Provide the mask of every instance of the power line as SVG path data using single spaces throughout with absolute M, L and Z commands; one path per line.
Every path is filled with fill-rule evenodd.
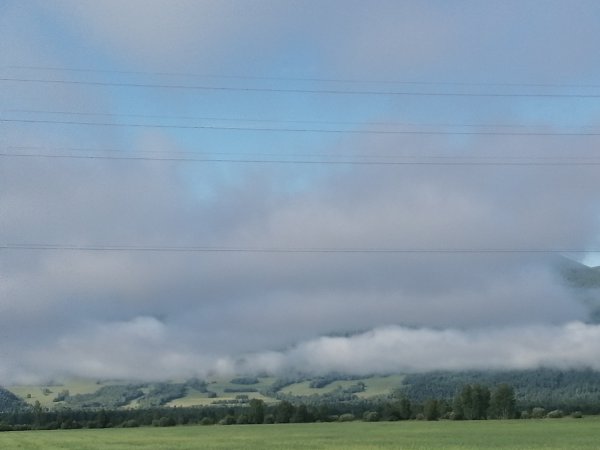
M 7 123 L 41 124 L 54 125 L 74 125 L 108 127 L 151 128 L 158 129 L 174 129 L 240 131 L 298 133 L 350 134 L 387 135 L 451 135 L 498 136 L 522 136 L 541 137 L 545 136 L 584 137 L 593 137 L 600 136 L 600 132 L 538 132 L 534 131 L 520 132 L 492 131 L 456 131 L 434 130 L 355 130 L 308 128 L 249 127 L 239 126 L 204 125 L 156 124 L 104 122 L 93 122 L 65 120 L 27 119 L 3 119 L 0 122 Z
M 48 155 L 39 151 L 49 152 L 106 153 L 126 156 L 145 155 L 159 155 L 167 157 L 182 156 L 209 158 L 240 156 L 247 157 L 279 158 L 283 156 L 293 158 L 334 158 L 342 158 L 362 160 L 366 159 L 383 160 L 389 159 L 414 160 L 439 160 L 443 161 L 460 160 L 471 160 L 492 161 L 505 160 L 518 161 L 522 160 L 529 161 L 571 162 L 596 161 L 600 159 L 598 156 L 579 156 L 575 155 L 563 156 L 542 156 L 504 155 L 498 156 L 465 154 L 457 155 L 425 154 L 420 153 L 404 154 L 384 154 L 372 153 L 366 154 L 330 152 L 308 153 L 257 152 L 253 151 L 220 152 L 200 150 L 196 151 L 159 150 L 132 150 L 109 148 L 70 147 L 53 146 L 5 145 L 3 150 L 12 150 L 6 156 L 18 156 L 22 154 L 13 151 L 21 152 L 26 151 L 30 152 L 22 155 Z M 39 153 L 30 153 L 34 151 Z
M 322 82 L 322 83 L 373 84 L 420 85 L 464 86 L 469 87 L 525 87 L 558 88 L 600 88 L 599 84 L 540 83 L 476 82 L 466 82 L 422 80 L 388 80 L 335 78 L 317 77 L 299 77 L 267 76 L 235 75 L 181 72 L 139 71 L 114 70 L 100 69 L 39 66 L 13 65 L 0 68 L 6 70 L 52 71 L 57 72 L 89 73 L 129 75 L 162 76 L 196 78 L 229 79 L 264 81 Z
M 285 119 L 247 118 L 242 118 L 203 116 L 175 116 L 148 114 L 136 114 L 104 113 L 73 111 L 26 110 L 22 109 L 11 109 L 2 111 L 2 113 L 33 114 L 57 115 L 91 117 L 131 117 L 149 119 L 157 119 L 199 121 L 236 122 L 261 123 L 286 123 L 309 124 L 334 125 L 389 126 L 411 126 L 434 127 L 463 128 L 531 128 L 531 126 L 520 124 L 467 124 L 445 123 L 428 123 L 381 121 L 340 121 Z
M 286 253 L 313 253 L 317 254 L 326 253 L 361 254 L 479 254 L 498 253 L 502 254 L 531 253 L 553 254 L 558 253 L 600 253 L 600 250 L 591 249 L 569 248 L 464 248 L 332 248 L 321 247 L 311 248 L 287 247 L 232 247 L 210 246 L 145 246 L 123 245 L 73 245 L 51 244 L 26 244 L 4 243 L 0 245 L 0 250 L 23 251 L 73 251 L 96 252 L 162 252 L 185 253 L 265 253 L 269 254 Z
M 258 164 L 315 165 L 342 165 L 365 166 L 408 166 L 412 165 L 431 166 L 547 166 L 551 167 L 562 166 L 572 166 L 577 167 L 600 166 L 600 158 L 579 160 L 574 159 L 549 161 L 545 158 L 541 161 L 533 157 L 528 161 L 482 161 L 478 160 L 472 161 L 457 160 L 451 161 L 404 160 L 400 161 L 377 161 L 333 160 L 268 159 L 230 158 L 186 157 L 166 157 L 97 155 L 79 155 L 36 153 L 0 153 L 0 157 L 13 158 L 37 158 L 56 159 L 99 160 L 149 161 L 215 163 Z
M 385 91 L 363 90 L 321 89 L 279 88 L 245 87 L 219 86 L 193 85 L 146 83 L 114 82 L 49 79 L 38 79 L 2 77 L 0 82 L 37 83 L 45 84 L 78 85 L 109 87 L 125 87 L 171 89 L 182 90 L 249 92 L 283 93 L 296 94 L 356 95 L 361 96 L 408 96 L 431 97 L 469 97 L 502 98 L 570 98 L 587 99 L 600 98 L 600 94 L 562 93 L 508 93 L 490 92 L 486 93 L 474 92 L 441 92 L 419 91 Z

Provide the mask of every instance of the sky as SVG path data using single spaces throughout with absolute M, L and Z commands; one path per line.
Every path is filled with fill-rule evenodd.
M 360 1 L 0 0 L 0 384 L 67 377 L 162 379 L 227 374 L 340 371 L 360 374 L 438 370 L 556 367 L 600 367 L 600 326 L 591 322 L 587 308 L 557 274 L 556 261 L 564 257 L 600 266 L 599 134 L 600 116 L 599 4 L 594 1 Z

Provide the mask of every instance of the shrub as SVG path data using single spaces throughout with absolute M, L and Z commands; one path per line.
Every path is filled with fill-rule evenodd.
M 544 408 L 540 407 L 535 407 L 532 409 L 531 416 L 532 418 L 537 419 L 544 418 L 546 415 L 546 411 Z
M 582 418 L 583 416 L 582 412 L 580 411 L 575 411 L 571 413 L 571 417 L 574 418 Z
M 52 430 L 60 428 L 61 424 L 57 421 L 50 421 L 39 427 L 39 429 L 50 430 Z
M 245 424 L 249 424 L 249 417 L 245 414 L 240 414 L 237 418 L 236 423 L 239 424 L 243 425 Z
M 202 425 L 212 425 L 214 424 L 214 420 L 212 418 L 208 417 L 204 417 L 200 420 L 199 424 Z
M 366 411 L 363 415 L 363 420 L 367 422 L 375 422 L 379 421 L 379 414 L 375 411 Z
M 346 414 L 341 414 L 338 419 L 341 422 L 350 422 L 355 420 L 355 416 L 353 414 L 349 413 L 344 413 Z
M 564 415 L 563 411 L 558 409 L 551 411 L 547 414 L 548 419 L 549 418 L 562 418 Z
M 236 423 L 236 418 L 232 415 L 227 415 L 219 421 L 219 424 L 222 425 L 232 425 Z
M 156 426 L 163 427 L 175 426 L 176 422 L 174 418 L 172 417 L 167 417 L 163 416 L 158 419 L 157 424 Z M 154 422 L 153 420 L 153 426 L 154 424 L 155 420 Z
M 77 429 L 82 428 L 82 425 L 76 421 L 74 420 L 66 420 L 62 422 L 60 426 L 61 429 Z
M 132 419 L 124 421 L 121 426 L 124 428 L 135 428 L 140 426 L 138 422 L 136 420 Z

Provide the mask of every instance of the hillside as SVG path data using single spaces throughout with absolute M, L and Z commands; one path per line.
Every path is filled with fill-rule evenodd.
M 26 405 L 26 403 L 16 395 L 12 392 L 4 388 L 0 387 L 0 412 L 6 412 L 15 410 L 20 408 Z
M 428 398 L 437 398 L 451 400 L 464 384 L 479 384 L 487 386 L 496 386 L 502 383 L 507 383 L 515 388 L 517 403 L 522 406 L 534 405 L 550 408 L 561 408 L 566 410 L 577 409 L 586 410 L 600 406 L 600 373 L 592 370 L 572 370 L 539 369 L 535 370 L 489 371 L 441 372 L 407 375 L 403 389 L 403 393 L 409 398 L 419 401 L 423 401 Z
M 33 405 L 37 400 L 44 408 L 57 409 L 66 407 L 75 409 L 120 408 L 137 408 L 167 406 L 201 406 L 216 405 L 231 406 L 247 404 L 253 397 L 269 403 L 276 402 L 282 399 L 309 399 L 313 401 L 329 401 L 376 398 L 388 396 L 402 385 L 404 375 L 397 375 L 358 377 L 331 374 L 326 376 L 312 377 L 298 375 L 286 378 L 264 377 L 240 377 L 229 379 L 216 379 L 145 383 L 136 382 L 68 380 L 60 383 L 51 383 L 43 385 L 30 385 L 10 386 L 11 391 Z
M 572 260 L 562 259 L 558 264 L 559 271 L 570 287 L 581 289 L 596 289 L 600 288 L 600 267 L 590 267 Z
M 318 377 L 296 376 L 287 378 L 251 377 L 203 380 L 193 379 L 181 382 L 143 383 L 132 383 L 112 381 L 84 383 L 80 380 L 58 384 L 31 386 L 16 386 L 8 388 L 32 405 L 37 399 L 45 408 L 54 409 L 66 408 L 77 409 L 125 409 L 170 406 L 243 406 L 255 397 L 270 404 L 285 399 L 293 402 L 324 403 L 355 402 L 402 395 L 416 402 L 422 402 L 430 397 L 451 400 L 457 391 L 466 384 L 478 383 L 492 388 L 504 382 L 514 386 L 519 405 L 537 405 L 549 408 L 560 407 L 566 409 L 597 410 L 600 405 L 600 372 L 589 370 L 570 370 L 538 369 L 522 371 L 500 371 L 436 372 L 419 374 L 355 377 L 333 374 Z M 7 393 L 5 397 L 13 399 L 11 405 L 18 405 L 20 401 L 14 394 Z
M 593 323 L 600 323 L 600 267 L 589 267 L 574 261 L 563 258 L 558 262 L 556 266 L 567 287 L 571 289 L 577 299 L 587 307 L 589 311 L 589 321 Z

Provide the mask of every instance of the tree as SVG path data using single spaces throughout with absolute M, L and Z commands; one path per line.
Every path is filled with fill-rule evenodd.
M 410 400 L 404 396 L 402 396 L 398 402 L 398 407 L 399 419 L 402 420 L 406 420 L 410 419 L 412 411 L 412 406 Z
M 275 413 L 275 421 L 278 423 L 289 423 L 291 418 L 295 411 L 294 406 L 290 402 L 283 400 L 276 406 Z
M 60 391 L 57 395 L 53 400 L 53 402 L 60 402 L 64 401 L 69 397 L 70 393 L 68 389 L 63 389 L 65 390 Z
M 392 395 L 399 400 L 391 402 L 386 402 L 382 408 L 381 415 L 384 420 L 389 420 L 393 421 L 398 420 L 407 420 L 411 418 L 412 412 L 412 406 L 410 401 L 403 393 L 397 393 Z
M 509 385 L 504 383 L 499 385 L 494 391 L 491 398 L 491 409 L 496 417 L 502 419 L 511 419 L 515 417 L 516 413 L 516 402 L 514 389 Z
M 430 399 L 425 402 L 423 410 L 423 414 L 426 420 L 430 421 L 434 421 L 439 419 L 440 415 L 440 410 L 438 401 L 434 399 Z
M 106 410 L 102 409 L 97 413 L 96 419 L 100 428 L 107 428 L 110 421 L 109 415 L 107 414 Z
M 490 391 L 486 386 L 482 386 L 478 384 L 473 385 L 474 400 L 475 420 L 487 419 L 487 416 L 490 405 L 490 400 L 491 396 Z
M 464 386 L 460 393 L 455 397 L 454 404 L 454 412 L 458 419 L 475 420 L 486 419 L 488 410 L 490 405 L 490 392 L 487 387 L 476 384 L 469 384 Z
M 455 396 L 453 406 L 453 410 L 455 414 L 456 419 L 460 420 L 464 419 L 469 420 L 472 418 L 472 389 L 471 385 L 465 385 L 460 392 Z
M 44 412 L 43 408 L 38 400 L 36 400 L 33 406 L 34 424 L 38 426 L 42 424 L 43 416 Z
M 295 412 L 291 418 L 290 421 L 296 423 L 304 423 L 311 422 L 312 420 L 311 414 L 310 414 L 306 405 L 305 404 L 301 404 L 299 405 L 298 405 Z
M 252 398 L 249 403 L 249 414 L 248 414 L 250 422 L 256 424 L 261 424 L 264 422 L 265 412 L 265 408 L 264 401 L 260 399 Z

